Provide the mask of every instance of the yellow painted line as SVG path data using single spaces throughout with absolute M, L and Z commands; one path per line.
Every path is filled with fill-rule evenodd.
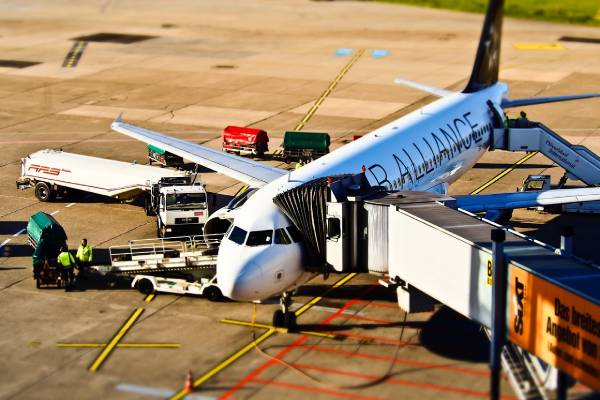
M 256 346 L 264 341 L 273 335 L 277 333 L 276 329 L 267 325 L 263 325 L 268 328 L 268 329 L 257 338 L 250 342 L 213 368 L 199 378 L 194 383 L 194 388 L 198 387 L 246 354 Z M 321 296 L 315 298 L 308 302 L 295 312 L 297 316 L 308 310 L 328 293 L 336 288 L 341 286 L 346 283 L 356 275 L 356 273 L 350 273 L 339 280 L 325 291 Z M 184 398 L 187 394 L 183 389 L 171 398 L 171 400 L 178 400 Z
M 249 327 L 253 328 L 268 329 L 275 329 L 278 333 L 282 333 L 286 334 L 289 333 L 288 328 L 282 328 L 276 327 L 269 325 L 236 320 L 224 319 L 220 322 L 227 324 Z M 338 337 L 335 335 L 321 332 L 311 331 L 297 331 L 293 332 L 296 333 L 303 334 L 311 336 L 323 337 L 333 339 Z
M 517 166 L 524 163 L 539 153 L 537 152 L 533 152 L 528 154 L 516 162 L 510 167 L 506 169 L 484 184 L 473 191 L 471 195 L 477 194 L 484 190 L 504 177 L 514 170 Z
M 350 60 L 330 84 L 328 87 L 314 103 L 300 123 L 295 127 L 294 131 L 300 131 L 304 126 L 312 117 L 324 100 L 330 95 L 333 90 L 344 76 L 362 55 L 364 54 L 365 50 L 360 48 L 357 52 Z
M 323 299 L 323 297 L 333 290 L 343 285 L 349 281 L 357 275 L 357 273 L 350 273 L 345 276 L 339 280 L 332 286 L 327 289 L 323 294 L 319 296 L 314 298 L 295 311 L 296 316 L 299 316 L 315 305 L 317 303 Z
M 517 43 L 513 46 L 520 50 L 535 50 L 554 51 L 558 51 L 565 50 L 565 48 L 562 44 L 558 43 Z
M 248 189 L 249 185 L 245 185 L 243 186 L 238 190 L 234 196 L 235 197 L 236 197 L 244 191 Z
M 120 343 L 115 346 L 118 348 L 180 348 L 182 344 L 176 343 Z M 56 343 L 56 347 L 61 348 L 102 348 L 108 345 L 105 343 Z
M 131 327 L 140 316 L 144 310 L 143 308 L 137 308 L 131 315 L 125 323 L 121 328 L 115 335 L 92 364 L 90 365 L 89 370 L 92 372 L 96 372 L 100 368 L 102 364 L 110 354 Z
M 83 42 L 77 42 L 75 48 L 68 61 L 67 66 L 67 67 L 71 67 L 81 51 L 83 47 Z
M 152 293 L 148 295 L 144 298 L 144 302 L 148 303 L 152 301 L 155 297 L 155 295 L 156 294 Z
M 193 384 L 194 388 L 198 387 L 231 364 L 254 348 L 254 346 L 259 344 L 276 333 L 276 329 L 269 329 L 259 336 L 256 340 L 252 341 L 239 350 L 198 379 Z M 173 400 L 178 400 L 184 398 L 188 393 L 182 390 L 170 398 Z

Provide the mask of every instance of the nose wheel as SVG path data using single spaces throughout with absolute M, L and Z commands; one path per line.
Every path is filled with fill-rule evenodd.
M 295 312 L 289 310 L 292 303 L 292 297 L 290 292 L 284 292 L 280 299 L 280 303 L 281 309 L 274 311 L 273 316 L 272 325 L 276 327 L 283 327 L 289 330 L 293 330 L 297 328 L 296 316 Z

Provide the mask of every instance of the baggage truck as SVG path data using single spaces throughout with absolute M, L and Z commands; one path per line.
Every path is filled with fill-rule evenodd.
M 200 231 L 208 216 L 207 198 L 205 186 L 196 179 L 198 175 L 191 175 L 186 172 L 112 160 L 47 149 L 30 154 L 21 160 L 21 175 L 16 183 L 18 189 L 34 188 L 35 196 L 42 202 L 52 201 L 69 190 L 78 190 L 123 200 L 132 200 L 140 196 L 145 196 L 145 207 L 147 215 L 157 215 L 157 233 L 162 236 L 184 229 Z
M 36 281 L 36 287 L 39 288 L 43 285 L 55 285 L 60 288 L 62 281 L 60 273 L 57 264 L 57 259 L 61 246 L 66 246 L 67 236 L 62 226 L 56 220 L 53 216 L 40 211 L 30 217 L 27 227 L 27 231 L 28 243 L 33 247 L 34 251 L 32 258 L 33 277 Z
M 152 165 L 153 161 L 158 163 L 164 167 L 177 167 L 183 165 L 183 158 L 174 154 L 168 152 L 155 146 L 147 144 L 149 164 Z
M 290 131 L 286 131 L 284 135 L 283 145 L 282 143 L 283 151 L 281 155 L 286 162 L 295 161 L 302 159 L 310 161 L 318 158 L 328 153 L 329 152 L 330 138 L 327 133 Z
M 268 145 L 269 139 L 266 131 L 258 129 L 252 128 L 233 126 L 227 126 L 224 130 L 222 136 L 223 143 L 222 146 L 222 150 L 229 153 L 246 154 L 250 154 L 262 158 L 268 150 Z

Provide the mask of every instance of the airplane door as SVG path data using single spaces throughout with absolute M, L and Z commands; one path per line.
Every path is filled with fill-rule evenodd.
M 348 230 L 349 223 L 348 219 L 349 217 L 348 213 L 349 205 L 347 202 L 342 203 L 332 202 L 327 202 L 327 208 L 326 221 L 327 225 L 326 240 L 326 261 L 335 271 L 340 272 L 348 270 L 350 266 L 350 251 L 349 240 L 350 236 Z

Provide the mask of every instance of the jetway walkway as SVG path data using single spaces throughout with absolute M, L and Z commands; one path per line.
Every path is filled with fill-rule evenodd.
M 524 151 L 530 152 L 538 151 L 563 168 L 567 173 L 569 178 L 579 180 L 590 186 L 600 186 L 600 157 L 584 146 L 572 144 L 543 124 L 538 122 L 529 121 L 528 127 L 497 128 L 493 130 L 491 150 Z
M 468 212 L 446 207 L 444 203 L 452 204 L 453 199 L 428 193 L 398 192 L 361 197 L 352 195 L 340 202 L 334 200 L 327 203 L 327 223 L 326 258 L 331 268 L 340 271 L 370 272 L 389 277 L 385 282 L 395 284 L 400 307 L 409 312 L 429 311 L 440 302 L 490 330 L 492 323 L 493 258 L 491 232 L 500 226 Z M 599 391 L 600 389 L 600 267 L 569 255 L 567 249 L 558 249 L 514 231 L 505 229 L 504 256 L 507 267 L 507 332 L 511 342 Z M 536 377 L 525 353 L 520 353 L 514 344 L 504 349 L 503 362 L 508 369 L 516 391 L 522 399 L 544 398 L 544 378 Z

